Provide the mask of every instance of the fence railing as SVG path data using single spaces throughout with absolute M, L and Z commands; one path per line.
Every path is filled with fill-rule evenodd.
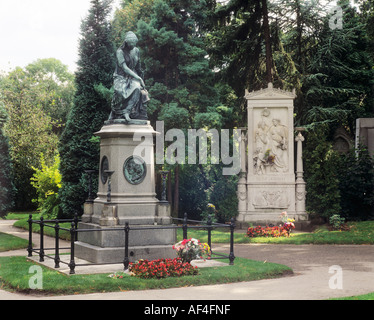
M 67 264 L 70 270 L 70 274 L 75 274 L 75 268 L 81 266 L 88 266 L 112 264 L 117 264 L 120 262 L 107 261 L 103 263 L 76 263 L 75 258 L 75 243 L 78 239 L 79 232 L 101 232 L 120 231 L 120 227 L 111 228 L 89 229 L 78 229 L 78 224 L 79 220 L 77 215 L 72 219 L 62 219 L 44 220 L 42 216 L 39 220 L 33 220 L 31 213 L 28 220 L 29 226 L 29 232 L 28 257 L 31 257 L 33 252 L 39 254 L 39 262 L 43 262 L 45 257 L 55 260 L 55 268 L 60 268 L 60 263 Z M 186 213 L 183 219 L 177 218 L 172 219 L 176 221 L 182 222 L 182 224 L 169 225 L 141 226 L 130 226 L 127 222 L 122 229 L 125 235 L 124 244 L 124 261 L 123 259 L 124 270 L 128 269 L 130 263 L 129 256 L 129 239 L 131 231 L 139 230 L 144 231 L 155 229 L 183 229 L 183 239 L 188 239 L 188 229 L 206 229 L 208 236 L 208 244 L 211 249 L 211 255 L 210 259 L 229 259 L 229 264 L 233 266 L 235 257 L 234 254 L 234 234 L 235 224 L 232 218 L 230 223 L 213 223 L 210 215 L 206 223 L 200 221 L 188 219 Z M 212 249 L 212 231 L 216 228 L 228 228 L 230 231 L 230 250 L 229 255 L 214 252 Z M 55 231 L 55 248 L 44 248 L 44 227 L 53 228 Z M 32 241 L 32 225 L 37 223 L 40 227 L 40 243 L 39 248 L 33 248 Z M 60 230 L 64 230 L 70 233 L 70 247 L 60 248 L 59 237 Z M 60 249 L 70 249 L 70 261 L 67 262 L 60 259 Z M 64 222 L 71 222 L 70 228 L 64 228 L 59 225 Z M 45 254 L 47 250 L 54 250 L 54 255 Z

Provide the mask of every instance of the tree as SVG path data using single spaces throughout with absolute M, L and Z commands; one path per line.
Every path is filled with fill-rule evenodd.
M 26 70 L 28 74 L 34 81 L 34 85 L 40 87 L 40 91 L 42 94 L 39 98 L 39 102 L 43 108 L 44 112 L 50 116 L 56 133 L 61 134 L 63 126 L 64 126 L 67 120 L 67 116 L 72 106 L 75 88 L 74 85 L 74 75 L 68 71 L 68 67 L 56 59 L 52 58 L 40 59 L 26 66 Z
M 342 156 L 342 165 L 340 166 L 339 181 L 339 187 L 340 185 L 342 215 L 348 220 L 366 220 L 372 218 L 374 214 L 373 208 L 374 204 L 374 161 L 368 150 L 364 146 L 360 145 L 356 150 L 352 150 L 346 155 Z
M 18 67 L 2 79 L 0 84 L 4 105 L 8 115 L 8 119 L 4 127 L 4 133 L 8 137 L 9 145 L 9 151 L 12 163 L 14 183 L 16 189 L 15 202 L 16 209 L 29 209 L 33 206 L 31 201 L 35 196 L 35 192 L 30 183 L 30 179 L 33 173 L 32 167 L 40 167 L 40 154 L 43 153 L 47 163 L 53 161 L 54 154 L 57 149 L 58 140 L 57 136 L 52 130 L 52 118 L 45 112 L 41 101 L 45 91 L 26 70 Z
M 198 1 L 186 0 L 182 1 L 170 0 L 155 0 L 152 8 L 149 22 L 139 21 L 137 28 L 137 32 L 139 39 L 139 46 L 142 50 L 145 70 L 146 84 L 152 99 L 147 110 L 153 124 L 157 120 L 165 120 L 165 129 L 172 128 L 185 128 L 205 125 L 209 127 L 221 125 L 221 117 L 217 108 L 219 104 L 218 95 L 214 87 L 213 74 L 209 66 L 209 62 L 206 58 L 206 53 L 203 39 L 199 31 L 199 25 L 206 15 L 206 1 Z M 199 114 L 209 114 L 209 117 L 202 118 Z
M 78 69 L 75 74 L 76 90 L 73 107 L 69 114 L 66 126 L 61 137 L 59 149 L 61 161 L 62 187 L 59 191 L 63 216 L 71 216 L 77 213 L 82 215 L 82 207 L 86 197 L 87 185 L 84 170 L 89 169 L 98 169 L 99 157 L 96 144 L 92 142 L 93 133 L 100 130 L 104 122 L 109 116 L 111 109 L 108 94 L 112 85 L 112 76 L 114 68 L 114 49 L 111 40 L 111 28 L 107 19 L 111 9 L 111 1 L 105 0 L 92 0 L 88 15 L 81 23 L 81 37 L 79 45 L 79 52 Z
M 305 98 L 304 105 L 305 112 L 299 116 L 303 124 L 309 124 L 330 123 L 332 129 L 338 125 L 344 125 L 353 135 L 356 118 L 367 117 L 373 114 L 374 82 L 374 75 L 373 62 L 369 54 L 369 44 L 365 27 L 360 21 L 356 9 L 352 8 L 347 1 L 342 1 L 344 25 L 342 29 L 331 30 L 325 19 L 325 27 L 321 34 L 319 44 L 308 70 L 308 74 L 305 78 L 303 88 Z
M 9 154 L 9 149 L 8 140 L 5 136 L 3 131 L 3 127 L 6 120 L 7 116 L 5 108 L 1 102 L 0 104 L 0 218 L 6 215 L 13 206 L 14 188 L 12 179 L 11 174 L 11 162 Z

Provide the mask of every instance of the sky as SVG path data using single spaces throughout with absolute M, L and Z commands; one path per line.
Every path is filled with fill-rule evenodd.
M 0 73 L 8 72 L 17 66 L 24 67 L 40 58 L 56 58 L 69 67 L 70 72 L 76 71 L 76 63 L 78 59 L 78 40 L 80 36 L 80 29 L 81 21 L 87 16 L 90 5 L 90 0 L 0 0 Z M 113 8 L 118 7 L 119 0 L 115 0 Z

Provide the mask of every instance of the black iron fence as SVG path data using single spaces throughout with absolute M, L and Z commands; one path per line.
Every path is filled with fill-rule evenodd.
M 118 227 L 94 229 L 79 229 L 78 224 L 79 220 L 77 215 L 72 219 L 62 219 L 44 220 L 42 216 L 39 220 L 33 220 L 31 213 L 28 220 L 29 226 L 29 232 L 28 257 L 31 257 L 33 252 L 39 254 L 39 261 L 43 262 L 45 257 L 55 260 L 55 268 L 60 268 L 60 263 L 67 264 L 70 269 L 70 274 L 75 274 L 75 268 L 81 266 L 88 266 L 112 264 L 118 264 L 118 262 L 108 261 L 104 263 L 84 263 L 78 264 L 75 260 L 75 243 L 78 239 L 79 232 L 108 232 L 122 230 Z M 125 235 L 124 246 L 124 261 L 123 259 L 124 270 L 128 269 L 130 263 L 129 256 L 129 239 L 131 232 L 136 230 L 145 231 L 153 229 L 183 229 L 183 239 L 188 239 L 188 229 L 202 229 L 207 231 L 208 240 L 208 244 L 211 249 L 211 255 L 210 259 L 229 259 L 229 264 L 233 266 L 235 257 L 234 254 L 234 234 L 235 224 L 232 218 L 230 223 L 213 223 L 210 215 L 207 222 L 188 219 L 186 213 L 183 219 L 177 218 L 172 219 L 180 224 L 171 225 L 139 226 L 131 226 L 126 222 L 123 229 Z M 217 253 L 212 250 L 212 231 L 217 228 L 226 228 L 230 230 L 230 251 L 228 255 Z M 44 248 L 44 227 L 51 228 L 55 230 L 55 248 Z M 32 241 L 32 225 L 37 223 L 40 227 L 40 244 L 39 248 L 33 248 Z M 61 248 L 59 241 L 59 234 L 62 229 L 70 233 L 70 247 Z M 70 249 L 70 261 L 67 262 L 60 259 L 60 249 Z M 59 225 L 64 222 L 71 222 L 70 228 L 65 228 Z M 54 255 L 45 254 L 47 250 L 54 250 Z

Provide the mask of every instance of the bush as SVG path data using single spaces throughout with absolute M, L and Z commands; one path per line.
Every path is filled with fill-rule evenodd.
M 329 218 L 329 222 L 333 229 L 336 230 L 340 230 L 345 221 L 345 218 L 342 217 L 338 214 L 334 214 Z
M 341 198 L 340 204 L 341 206 L 341 213 L 347 220 L 367 220 L 373 216 L 374 198 L 374 162 L 366 147 L 361 145 L 356 149 L 346 155 L 342 156 L 342 163 L 339 176 L 339 183 Z
M 59 215 L 60 209 L 60 200 L 58 194 L 58 192 L 61 187 L 61 175 L 59 171 L 60 159 L 58 152 L 54 157 L 54 162 L 50 167 L 46 163 L 43 154 L 41 154 L 41 169 L 33 168 L 35 172 L 31 180 L 32 185 L 36 190 L 38 198 L 32 201 L 38 203 L 38 210 L 40 210 L 42 215 L 44 215 L 50 218 L 55 218 Z

